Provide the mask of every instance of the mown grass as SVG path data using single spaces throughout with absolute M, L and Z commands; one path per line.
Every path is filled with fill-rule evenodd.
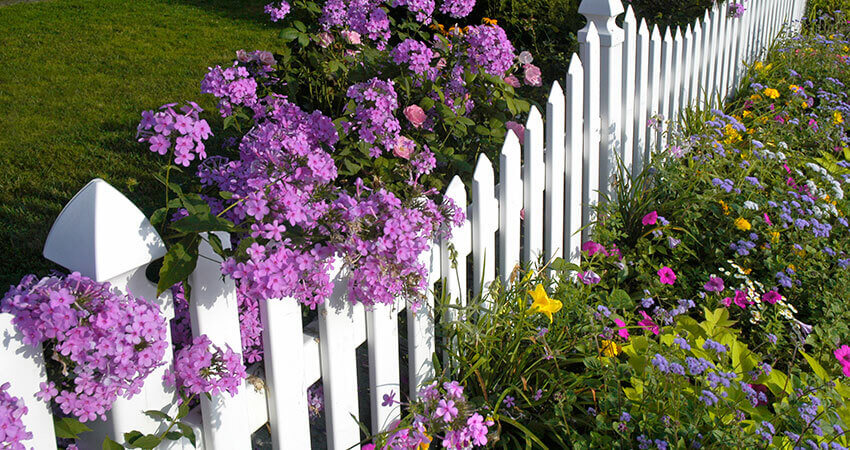
M 163 192 L 152 176 L 161 161 L 134 139 L 140 112 L 171 101 L 196 100 L 207 110 L 214 105 L 213 98 L 199 94 L 199 84 L 209 65 L 229 63 L 238 49 L 274 49 L 278 33 L 262 12 L 266 0 L 154 0 L 136 1 L 78 0 L 47 1 L 0 6 L 0 150 L 0 290 L 29 273 L 44 275 L 55 266 L 41 256 L 42 246 L 53 221 L 67 201 L 92 178 L 101 177 L 129 197 L 148 215 L 157 205 Z

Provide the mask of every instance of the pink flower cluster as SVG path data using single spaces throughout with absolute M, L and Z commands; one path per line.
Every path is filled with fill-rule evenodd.
M 406 39 L 391 50 L 390 55 L 396 65 L 407 64 L 410 70 L 418 75 L 426 75 L 428 79 L 432 81 L 436 80 L 438 69 L 431 66 L 431 61 L 438 55 L 429 47 L 425 44 L 414 39 Z
M 213 344 L 205 334 L 193 339 L 192 344 L 180 350 L 175 357 L 173 368 L 166 371 L 164 379 L 167 384 L 182 390 L 185 394 L 192 395 L 207 393 L 214 395 L 227 392 L 234 396 L 247 375 L 240 355 L 234 352 L 228 347 L 226 351 Z
M 348 131 L 357 131 L 360 139 L 370 144 L 380 144 L 386 151 L 392 151 L 400 132 L 400 124 L 395 116 L 395 112 L 399 107 L 393 82 L 373 78 L 368 81 L 352 85 L 347 92 L 347 97 L 355 101 L 355 110 L 350 112 L 353 121 L 347 123 Z M 371 157 L 379 157 L 382 153 L 382 149 L 374 145 L 370 150 Z
M 0 388 L 0 448 L 11 450 L 24 450 L 26 448 L 22 442 L 33 438 L 32 432 L 28 432 L 25 427 L 21 418 L 28 410 L 22 399 L 11 395 L 6 391 L 11 387 L 10 383 L 6 382 Z
M 234 66 L 222 69 L 220 65 L 210 69 L 201 84 L 201 92 L 212 94 L 221 100 L 218 105 L 222 118 L 231 115 L 235 106 L 255 107 L 258 100 L 257 93 L 257 82 L 246 67 L 234 62 Z
M 413 414 L 413 423 L 400 429 L 398 423 L 390 427 L 392 431 L 383 449 L 407 449 L 414 450 L 431 444 L 440 439 L 443 448 L 458 450 L 485 446 L 488 442 L 489 427 L 495 423 L 471 410 L 463 393 L 463 387 L 456 381 L 443 383 L 441 390 L 436 382 L 421 389 L 419 395 L 420 400 L 409 407 Z
M 434 0 L 394 0 L 392 4 L 393 7 L 405 6 L 410 12 L 415 14 L 416 20 L 421 23 L 427 25 L 432 22 L 432 16 L 435 5 Z
M 834 351 L 834 354 L 841 366 L 845 376 L 850 377 L 850 346 L 846 345 L 842 345 L 842 346 Z
M 147 142 L 150 146 L 150 150 L 161 155 L 165 155 L 171 150 L 172 138 L 174 138 L 174 158 L 176 164 L 188 167 L 197 154 L 199 160 L 206 157 L 205 147 L 203 141 L 212 135 L 211 129 L 205 119 L 199 119 L 198 114 L 203 111 L 195 102 L 190 102 L 180 109 L 180 113 L 174 110 L 175 103 L 163 105 L 157 112 L 150 110 L 142 112 L 142 119 L 137 129 L 137 138 L 139 142 Z
M 383 50 L 390 37 L 390 21 L 386 11 L 382 6 L 382 0 L 327 0 L 323 7 L 320 22 L 326 32 L 337 28 L 350 30 L 367 37 L 376 43 L 377 50 Z M 421 8 L 420 12 L 425 10 Z
M 264 9 L 267 14 L 269 14 L 272 22 L 276 22 L 285 18 L 285 17 L 290 11 L 290 7 L 289 3 L 284 0 L 280 1 L 281 2 L 267 4 Z
M 454 18 L 462 18 L 467 16 L 471 12 L 475 5 L 475 0 L 444 0 L 440 8 L 440 12 L 448 15 Z
M 472 69 L 480 69 L 493 76 L 504 77 L 507 71 L 513 66 L 515 57 L 514 48 L 503 29 L 496 25 L 479 25 L 470 27 L 466 35 L 466 41 L 468 45 L 467 56 Z
M 42 391 L 38 395 L 45 400 L 54 399 L 64 413 L 76 415 L 82 422 L 103 418 L 119 395 L 129 398 L 141 391 L 145 378 L 160 364 L 166 350 L 166 324 L 156 305 L 146 300 L 113 290 L 108 283 L 98 283 L 76 272 L 63 278 L 51 277 L 38 280 L 32 275 L 26 276 L 17 287 L 13 287 L 0 302 L 0 311 L 14 314 L 13 324 L 23 333 L 25 343 L 32 345 L 42 344 L 54 355 L 47 363 L 63 375 L 58 388 L 52 383 L 42 383 Z

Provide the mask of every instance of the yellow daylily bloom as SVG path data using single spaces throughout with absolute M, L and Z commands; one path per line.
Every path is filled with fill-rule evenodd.
M 775 89 L 771 88 L 766 88 L 763 92 L 765 96 L 770 97 L 768 98 L 774 99 L 778 98 L 780 96 L 779 92 Z
M 721 205 L 724 215 L 728 215 L 729 213 L 729 208 L 727 204 L 722 200 L 718 200 L 718 203 Z
M 539 312 L 547 316 L 552 323 L 553 319 L 552 315 L 560 310 L 563 306 L 561 301 L 550 298 L 541 284 L 538 284 L 534 291 L 528 291 L 528 293 L 534 300 L 530 308 L 535 312 Z
M 611 357 L 616 356 L 620 354 L 622 350 L 620 346 L 616 342 L 607 340 L 602 340 L 601 342 L 600 355 L 605 356 Z
M 837 125 L 843 123 L 844 120 L 842 115 L 839 111 L 835 111 L 833 114 L 833 124 Z
M 746 231 L 750 230 L 752 228 L 751 225 L 746 219 L 740 217 L 735 220 L 734 224 L 739 230 Z

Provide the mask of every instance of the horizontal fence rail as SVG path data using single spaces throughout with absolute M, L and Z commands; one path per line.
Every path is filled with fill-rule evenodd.
M 729 3 L 718 3 L 692 24 L 677 29 L 651 27 L 617 0 L 583 0 L 578 11 L 589 19 L 578 35 L 580 54 L 572 56 L 565 78 L 553 84 L 544 112 L 532 107 L 522 137 L 509 130 L 498 158 L 498 181 L 492 162 L 483 155 L 476 163 L 471 184 L 454 177 L 444 194 L 466 209 L 467 221 L 453 231 L 452 240 L 435 243 L 420 258 L 429 270 L 429 286 L 441 283 L 448 300 L 461 306 L 497 278 L 506 282 L 516 264 L 561 257 L 578 263 L 582 239 L 601 194 L 611 195 L 612 178 L 620 162 L 635 174 L 645 167 L 654 152 L 667 150 L 671 126 L 687 107 L 711 108 L 734 92 L 749 64 L 761 57 L 783 30 L 797 30 L 805 9 L 805 0 L 748 0 L 742 18 L 729 17 Z M 383 395 L 400 391 L 405 378 L 410 398 L 435 374 L 431 358 L 437 348 L 434 291 L 417 311 L 401 303 L 367 309 L 347 302 L 347 277 L 339 266 L 333 272 L 334 289 L 331 298 L 319 307 L 317 321 L 305 325 L 300 307 L 293 299 L 274 299 L 260 302 L 265 357 L 259 382 L 246 383 L 234 398 L 226 394 L 206 399 L 189 416 L 198 438 L 198 449 L 250 449 L 252 433 L 268 422 L 275 449 L 305 449 L 317 444 L 311 441 L 307 389 L 319 380 L 324 386 L 326 447 L 341 450 L 357 446 L 364 436 L 357 422 L 369 420 L 373 432 L 385 431 L 400 415 L 399 405 L 383 406 Z M 156 298 L 155 287 L 145 277 L 146 266 L 166 253 L 162 240 L 138 208 L 103 180 L 93 180 L 70 201 L 55 222 L 45 245 L 44 255 L 66 268 L 156 301 L 167 318 L 175 316 L 170 293 Z M 9 393 L 23 398 L 30 410 L 23 421 L 35 439 L 26 443 L 40 449 L 56 448 L 49 406 L 34 396 L 46 376 L 41 348 L 24 345 L 8 314 L 0 314 L 4 348 L 0 356 L 0 379 L 13 383 Z M 206 333 L 214 343 L 242 352 L 234 281 L 222 278 L 217 263 L 203 258 L 190 278 L 193 289 L 190 317 L 193 334 Z M 105 434 L 121 441 L 123 433 L 134 429 L 150 433 L 159 425 L 141 412 L 152 408 L 167 412 L 176 394 L 162 382 L 162 374 L 174 358 L 168 351 L 163 365 L 147 379 L 141 394 L 117 402 L 104 422 L 93 422 L 93 431 L 82 437 L 80 448 L 99 448 Z M 365 344 L 368 381 L 358 380 L 358 348 Z M 162 449 L 193 448 L 187 440 L 163 443 Z M 652 128 L 646 124 L 660 115 L 664 121 Z M 399 364 L 400 348 L 407 352 L 406 364 Z M 213 250 L 206 245 L 201 253 L 214 259 Z M 456 310 L 448 309 L 446 319 L 456 319 Z M 622 28 L 614 20 L 623 13 Z

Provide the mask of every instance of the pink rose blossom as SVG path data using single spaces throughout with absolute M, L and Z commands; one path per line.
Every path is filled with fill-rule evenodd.
M 420 128 L 425 121 L 427 116 L 424 110 L 420 106 L 416 105 L 410 105 L 403 110 L 403 113 L 405 116 L 415 128 Z
M 403 136 L 398 136 L 396 139 L 394 148 L 392 153 L 397 157 L 405 159 L 409 159 L 415 149 L 415 142 L 412 140 Z
M 515 88 L 519 88 L 521 84 L 517 77 L 513 75 L 509 75 L 504 78 L 504 81 L 509 85 Z
M 524 138 L 525 129 L 523 125 L 513 121 L 508 121 L 505 123 L 505 127 L 510 130 L 513 131 L 520 141 L 523 142 Z
M 532 64 L 526 64 L 524 67 L 524 77 L 525 81 L 528 85 L 535 86 L 542 86 L 542 78 L 540 69 L 536 66 Z

